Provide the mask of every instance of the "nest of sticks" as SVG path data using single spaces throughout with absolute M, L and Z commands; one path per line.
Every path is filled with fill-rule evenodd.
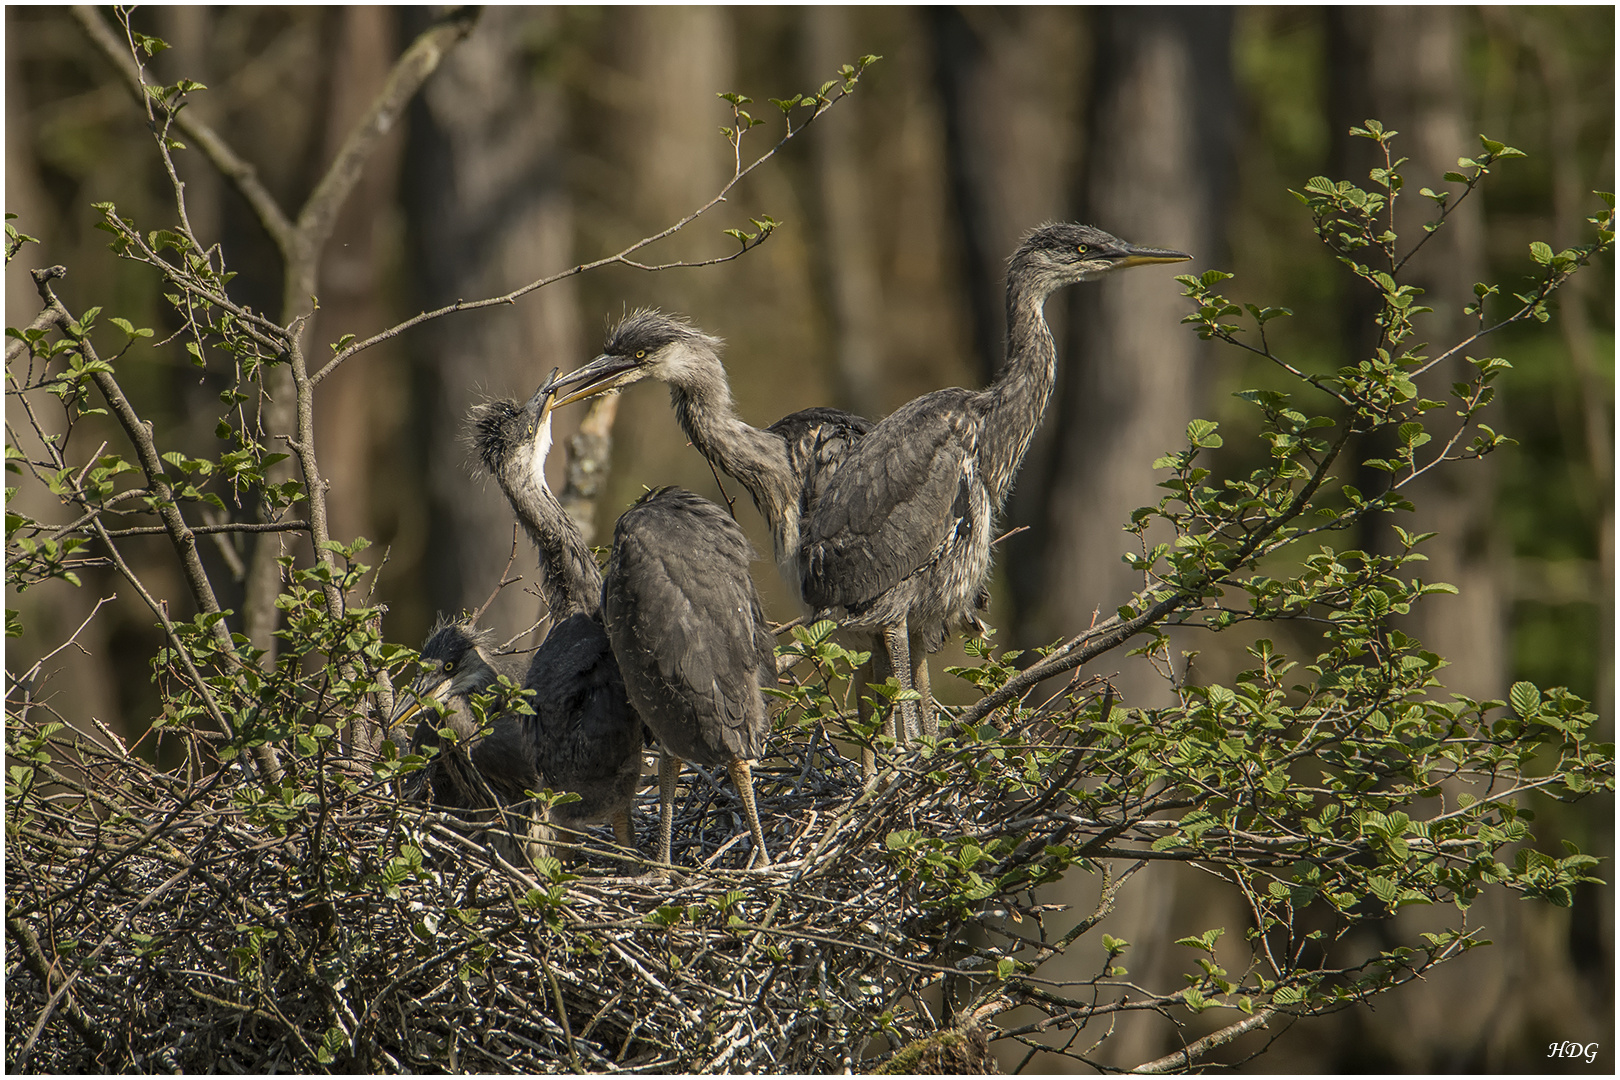
M 157 768 L 113 736 L 25 729 L 10 744 L 30 753 L 30 774 L 7 800 L 7 1062 L 14 1071 L 592 1071 L 868 1071 L 961 1019 L 941 1014 L 939 982 L 994 964 L 967 942 L 974 915 L 955 892 L 892 851 L 893 834 L 963 837 L 1016 829 L 1032 866 L 1044 844 L 1075 828 L 1052 814 L 1032 826 L 968 752 L 886 755 L 871 782 L 823 729 L 778 733 L 755 772 L 755 789 L 775 868 L 749 872 L 749 840 L 736 794 L 722 777 L 688 765 L 682 772 L 671 879 L 649 879 L 635 854 L 615 849 L 607 829 L 558 839 L 559 859 L 509 860 L 502 833 L 523 823 L 460 818 L 401 796 L 407 785 L 332 751 L 291 762 L 283 787 L 269 795 L 237 766 Z M 643 851 L 653 847 L 658 813 L 655 776 L 645 772 L 635 823 Z M 975 908 L 1007 903 L 967 892 Z

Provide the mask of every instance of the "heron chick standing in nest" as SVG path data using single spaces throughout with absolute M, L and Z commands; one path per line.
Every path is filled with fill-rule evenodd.
M 750 762 L 762 755 L 770 723 L 762 689 L 776 685 L 774 642 L 748 569 L 755 553 L 741 529 L 721 507 L 686 490 L 670 487 L 647 494 L 618 520 L 604 584 L 603 616 L 632 701 L 661 746 L 659 861 L 668 866 L 671 852 L 673 800 L 681 759 L 727 768 L 738 792 L 754 845 L 753 864 L 768 867 L 770 860 L 755 802 Z
M 1188 260 L 1183 252 L 1133 245 L 1090 225 L 1046 224 L 1027 235 L 1008 263 L 1006 361 L 994 382 L 985 390 L 944 389 L 917 397 L 877 424 L 838 410 L 812 409 L 792 414 L 762 432 L 737 417 L 719 352 L 722 342 L 679 318 L 641 310 L 622 320 L 610 334 L 602 355 L 563 379 L 559 386 L 578 386 L 558 403 L 566 404 L 652 377 L 667 382 L 679 424 L 697 449 L 745 487 L 772 528 L 779 568 L 811 612 L 836 619 L 845 629 L 880 636 L 899 687 L 918 691 L 923 704 L 901 703 L 900 742 L 918 729 L 937 735 L 937 721 L 928 692 L 926 653 L 938 649 L 947 633 L 976 622 L 987 596 L 993 518 L 1002 508 L 1050 399 L 1055 379 L 1056 348 L 1043 314 L 1044 301 L 1059 288 L 1129 267 Z

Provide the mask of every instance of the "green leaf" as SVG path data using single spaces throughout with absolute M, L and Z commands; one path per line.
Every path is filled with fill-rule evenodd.
M 1215 422 L 1199 419 L 1193 419 L 1188 425 L 1186 431 L 1188 442 L 1193 446 L 1203 448 L 1217 448 L 1223 445 L 1223 441 L 1219 435 L 1215 433 L 1218 426 Z
M 1535 684 L 1527 681 L 1520 681 L 1513 684 L 1510 689 L 1509 698 L 1515 712 L 1520 718 L 1528 720 L 1541 714 L 1541 693 Z
M 1216 942 L 1224 933 L 1224 928 L 1214 928 L 1196 937 L 1185 937 L 1177 940 L 1176 944 L 1195 948 L 1209 952 L 1213 955 Z

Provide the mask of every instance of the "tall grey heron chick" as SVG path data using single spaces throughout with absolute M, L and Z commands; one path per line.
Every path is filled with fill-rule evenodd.
M 666 488 L 646 495 L 619 519 L 604 581 L 602 614 L 632 702 L 661 746 L 659 861 L 669 865 L 674 792 L 681 759 L 709 766 L 725 766 L 738 790 L 754 845 L 754 863 L 770 865 L 754 797 L 750 761 L 762 755 L 770 723 L 762 690 L 776 683 L 773 641 L 748 569 L 755 554 L 740 528 L 720 506 L 680 488 Z
M 920 396 L 876 424 L 835 410 L 805 410 L 761 432 L 736 416 L 719 352 L 721 342 L 678 318 L 647 310 L 634 313 L 615 326 L 601 355 L 558 383 L 574 389 L 561 399 L 561 405 L 652 377 L 668 382 L 678 422 L 696 447 L 746 488 L 772 528 L 778 564 L 807 607 L 853 630 L 880 635 L 901 688 L 915 688 L 925 697 L 922 708 L 902 706 L 901 739 L 919 723 L 932 735 L 938 727 L 927 689 L 925 653 L 938 648 L 947 633 L 973 622 L 987 594 L 992 520 L 1002 507 L 1052 394 L 1057 352 L 1042 309 L 1048 296 L 1059 288 L 1132 266 L 1185 261 L 1185 252 L 1133 245 L 1092 226 L 1063 223 L 1043 225 L 1026 236 L 1008 263 L 1006 360 L 995 381 L 982 392 L 950 388 Z

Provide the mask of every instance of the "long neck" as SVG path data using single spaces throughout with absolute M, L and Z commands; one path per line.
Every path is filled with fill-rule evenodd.
M 523 526 L 539 550 L 543 580 L 542 588 L 554 620 L 559 621 L 575 613 L 595 614 L 600 608 L 601 573 L 577 527 L 538 474 L 543 462 L 509 461 L 497 474 L 497 479 Z
M 1007 297 L 1007 356 L 1001 371 L 986 392 L 987 410 L 980 440 L 980 469 L 998 510 L 1011 492 L 1011 486 L 1051 398 L 1055 377 L 1055 343 L 1043 315 L 1043 304 L 1053 288 L 1045 282 L 1025 282 L 1015 271 L 1009 274 Z
M 783 439 L 749 425 L 736 414 L 727 378 L 718 358 L 711 352 L 693 350 L 678 376 L 670 379 L 671 399 L 679 425 L 698 451 L 737 481 L 750 493 L 761 512 L 776 526 L 789 505 L 796 505 L 798 495 Z

